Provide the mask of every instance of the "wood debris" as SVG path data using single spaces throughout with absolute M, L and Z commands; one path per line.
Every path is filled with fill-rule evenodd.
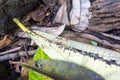
M 98 0 L 93 2 L 91 7 L 89 9 L 92 13 L 92 17 L 93 18 L 89 19 L 90 23 L 90 25 L 88 29 L 96 31 L 105 32 L 115 29 L 120 29 L 120 8 L 119 4 L 120 6 L 120 1 L 118 0 Z

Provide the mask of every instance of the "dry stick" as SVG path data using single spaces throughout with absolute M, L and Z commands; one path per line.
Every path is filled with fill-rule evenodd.
M 2 55 L 4 55 L 17 51 L 21 49 L 21 47 L 19 47 L 6 51 L 0 53 L 0 57 Z
M 26 53 L 26 57 L 28 61 L 28 52 L 26 46 L 26 41 L 24 45 L 23 45 Z
M 1 56 L 0 57 L 0 61 L 8 60 L 11 59 L 21 57 L 26 56 L 25 52 L 26 53 L 25 51 L 21 51 L 21 53 L 20 51 L 16 57 L 16 53 L 12 53 Z M 28 55 L 31 56 L 33 56 L 36 50 L 30 50 L 32 51 L 28 51 Z

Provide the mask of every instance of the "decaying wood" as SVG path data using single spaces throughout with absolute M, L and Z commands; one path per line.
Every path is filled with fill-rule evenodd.
M 106 9 L 102 9 L 93 11 L 93 13 L 98 14 L 110 13 L 115 12 L 119 12 L 120 10 L 120 8 L 118 7 L 113 7 L 115 8 L 112 8 L 108 9 L 110 8 Z
M 90 22 L 90 26 L 89 29 L 92 30 L 103 32 L 105 32 L 115 29 L 120 29 L 120 18 L 119 20 L 120 14 L 120 0 L 98 0 L 94 2 L 93 2 L 90 8 L 89 9 L 90 12 L 92 12 L 92 18 L 88 21 Z
M 119 0 L 106 0 L 108 1 L 104 0 L 96 0 L 96 1 L 92 3 L 92 7 L 90 8 L 99 8 L 99 9 L 106 6 L 109 6 L 116 3 L 117 2 L 119 2 Z
M 120 18 L 112 17 L 108 18 L 110 17 L 106 18 L 92 18 L 88 21 L 90 21 L 90 25 L 95 25 L 100 24 L 104 23 L 102 24 L 107 24 L 112 23 L 110 24 L 114 23 L 112 24 L 119 22 L 120 22 Z
M 116 3 L 118 2 L 111 4 L 107 5 L 103 4 L 105 5 L 100 5 L 100 3 L 97 5 L 96 6 L 94 5 L 90 8 L 88 9 L 91 11 L 95 11 L 97 13 L 101 13 L 112 12 L 116 11 L 116 12 L 120 11 L 119 8 L 120 2 Z
M 93 11 L 92 17 L 98 18 L 96 17 L 103 18 L 115 17 L 119 18 L 120 17 L 119 13 L 120 15 L 120 12 L 116 12 L 118 13 L 114 12 L 108 13 L 110 12 L 102 14 L 94 14 L 94 13 Z
M 105 32 L 115 29 L 120 29 L 120 23 L 118 21 L 117 23 L 111 24 L 102 24 L 89 26 L 88 29 L 96 31 Z

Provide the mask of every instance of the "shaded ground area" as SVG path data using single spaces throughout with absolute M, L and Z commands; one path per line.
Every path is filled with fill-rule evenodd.
M 12 71 L 11 66 L 10 66 L 8 61 L 2 61 L 4 62 L 0 62 L 0 80 L 7 80 L 8 78 L 9 75 L 10 77 L 11 71 Z

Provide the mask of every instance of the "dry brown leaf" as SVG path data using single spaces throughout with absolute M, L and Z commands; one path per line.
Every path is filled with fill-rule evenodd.
M 11 41 L 10 37 L 8 36 L 10 35 L 5 35 L 1 41 L 0 39 L 0 49 L 1 49 L 8 45 Z
M 32 19 L 37 22 L 41 22 L 45 17 L 47 13 L 48 7 L 44 7 L 46 8 L 41 8 L 43 9 L 39 8 L 29 13 L 27 17 L 24 21 L 30 21 L 28 20 Z
M 19 78 L 16 80 L 28 80 L 28 71 L 30 71 L 26 68 L 23 68 L 22 66 L 21 74 Z

